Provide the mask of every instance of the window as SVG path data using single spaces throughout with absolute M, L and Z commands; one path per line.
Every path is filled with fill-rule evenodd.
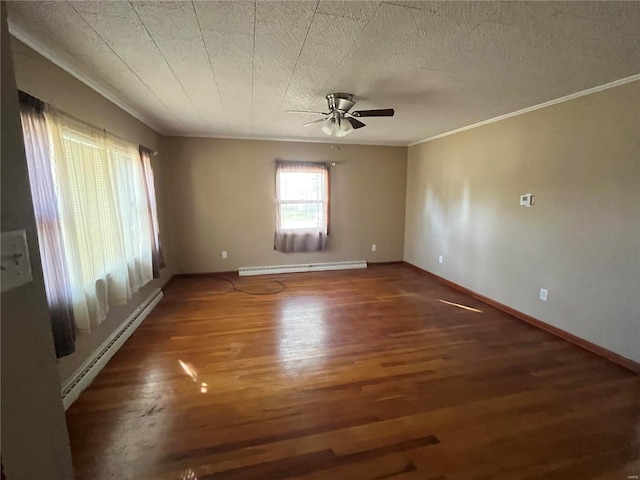
M 72 199 L 70 215 L 66 217 L 63 226 L 63 233 L 68 243 L 74 229 L 80 236 L 77 242 L 81 260 L 82 283 L 93 284 L 97 279 L 105 277 L 118 268 L 123 256 L 126 262 L 134 262 L 140 255 L 143 240 L 141 223 L 146 219 L 146 206 L 144 201 L 138 201 L 135 182 L 141 183 L 134 170 L 139 160 L 139 155 L 136 147 L 122 142 L 105 144 L 87 134 L 65 128 L 62 135 L 69 192 Z M 104 252 L 97 262 L 94 254 L 98 248 Z M 109 246 L 118 244 L 122 245 L 119 250 Z M 109 161 L 103 163 L 105 154 Z
M 326 224 L 325 213 L 325 201 L 324 194 L 325 172 L 321 171 L 296 171 L 281 169 L 279 175 L 280 229 L 285 230 L 295 230 L 320 228 Z
M 276 232 L 274 246 L 276 250 L 283 252 L 314 251 L 325 250 L 327 236 L 329 232 L 329 170 L 327 165 L 319 163 L 291 162 L 277 161 L 276 166 Z
M 75 322 L 79 329 L 87 332 L 104 320 L 111 306 L 125 304 L 139 288 L 152 279 L 152 223 L 143 168 L 138 146 L 78 121 L 54 109 L 47 109 L 45 113 L 50 149 L 54 188 L 60 216 L 59 221 L 65 253 Z

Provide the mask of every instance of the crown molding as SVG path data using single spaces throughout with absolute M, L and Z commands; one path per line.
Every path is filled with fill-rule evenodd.
M 378 142 L 366 143 L 355 141 L 344 140 L 344 136 L 339 140 L 334 137 L 327 137 L 327 140 L 289 137 L 269 137 L 247 136 L 217 135 L 195 134 L 170 134 L 165 136 L 169 137 L 184 138 L 193 138 L 214 139 L 264 141 L 285 142 L 312 143 L 328 144 L 338 146 L 346 145 L 363 146 L 376 146 L 399 147 L 407 148 L 409 146 L 405 143 L 397 142 Z
M 412 143 L 408 145 L 410 147 L 448 136 L 496 122 L 524 114 L 581 97 L 619 86 L 636 81 L 640 80 L 640 74 L 636 74 L 631 76 L 571 94 L 552 100 L 529 107 L 506 114 L 495 117 L 466 126 L 443 133 Z
M 164 134 L 157 124 L 120 99 L 111 91 L 105 88 L 97 82 L 78 70 L 68 61 L 63 59 L 63 55 L 55 52 L 46 46 L 44 42 L 18 24 L 9 17 L 8 20 L 8 29 L 10 34 L 17 39 L 75 78 L 135 118 L 162 135 Z

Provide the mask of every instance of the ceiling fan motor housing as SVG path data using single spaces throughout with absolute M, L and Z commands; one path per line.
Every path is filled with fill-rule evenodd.
M 344 112 L 348 112 L 356 103 L 352 100 L 354 95 L 346 93 L 331 93 L 326 96 L 330 112 L 334 112 L 336 110 L 340 110 Z

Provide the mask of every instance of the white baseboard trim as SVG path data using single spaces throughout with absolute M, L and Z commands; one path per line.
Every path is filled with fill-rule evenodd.
M 272 266 L 244 267 L 239 267 L 239 276 L 262 275 L 269 274 L 290 273 L 303 272 L 322 271 L 337 270 L 354 269 L 367 268 L 367 261 L 349 261 L 347 262 L 334 262 L 307 264 Z
M 90 384 L 107 363 L 137 328 L 159 302 L 163 297 L 163 292 L 158 288 L 124 321 L 120 328 L 113 332 L 74 373 L 70 378 L 62 387 L 62 400 L 66 411 L 71 405 Z

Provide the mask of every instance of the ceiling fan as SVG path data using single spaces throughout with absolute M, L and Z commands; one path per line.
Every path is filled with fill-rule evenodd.
M 394 109 L 375 109 L 355 111 L 349 111 L 356 103 L 353 99 L 353 95 L 346 93 L 331 93 L 326 96 L 329 112 L 288 110 L 287 113 L 293 113 L 316 114 L 323 115 L 323 118 L 309 122 L 302 126 L 306 126 L 324 122 L 321 129 L 326 134 L 331 136 L 342 137 L 350 133 L 354 130 L 367 126 L 358 118 L 369 117 L 389 117 L 394 115 Z

